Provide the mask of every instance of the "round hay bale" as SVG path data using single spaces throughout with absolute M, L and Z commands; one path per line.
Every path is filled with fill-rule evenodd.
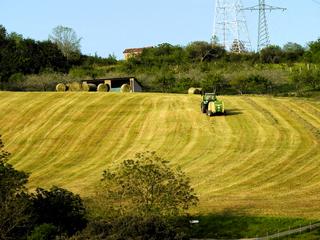
M 102 83 L 97 86 L 97 91 L 100 92 L 106 92 L 107 90 L 107 85 L 106 84 L 102 84 Z
M 83 83 L 82 86 L 83 91 L 90 92 L 95 91 L 97 90 L 97 86 L 94 84 L 88 83 L 90 84 L 86 83 Z
M 123 84 L 120 89 L 120 92 L 130 92 L 131 90 L 131 88 L 129 84 Z
M 59 92 L 64 92 L 68 90 L 66 85 L 62 83 L 60 83 L 56 85 L 56 91 Z
M 71 91 L 81 91 L 82 90 L 82 86 L 81 83 L 77 82 L 72 82 L 71 84 L 70 82 L 69 89 Z
M 190 89 L 189 87 L 188 94 L 201 94 L 202 90 L 201 88 L 197 88 L 191 87 Z
M 188 89 L 188 94 L 194 94 L 194 93 L 196 89 L 192 87 Z

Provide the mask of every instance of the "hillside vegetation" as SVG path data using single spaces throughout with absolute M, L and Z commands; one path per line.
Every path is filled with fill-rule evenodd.
M 221 95 L 239 94 L 267 94 L 279 96 L 309 96 L 320 89 L 320 39 L 308 42 L 306 48 L 294 42 L 289 42 L 282 46 L 270 45 L 257 52 L 244 51 L 239 53 L 236 47 L 227 50 L 216 42 L 194 41 L 185 46 L 162 43 L 142 50 L 141 54 L 133 55 L 126 60 L 118 60 L 113 54 L 105 58 L 95 55 L 85 55 L 81 53 L 80 44 L 81 39 L 72 28 L 61 26 L 55 28 L 47 41 L 38 41 L 26 38 L 15 32 L 9 33 L 4 26 L 0 25 L 0 90 L 9 91 L 54 91 L 57 84 L 79 82 L 84 79 L 105 78 L 131 76 L 136 77 L 142 84 L 144 91 L 153 92 L 176 93 L 186 93 L 189 87 L 199 87 L 206 91 L 216 90 Z M 69 37 L 62 39 L 61 35 Z
M 208 117 L 200 113 L 200 96 L 166 94 L 66 93 L 20 93 L 0 92 L 0 129 L 7 148 L 13 155 L 10 161 L 16 168 L 30 172 L 30 188 L 57 185 L 78 193 L 85 197 L 92 194 L 94 185 L 100 180 L 104 169 L 125 159 L 133 157 L 135 153 L 148 150 L 156 151 L 170 161 L 172 165 L 181 167 L 190 178 L 200 200 L 200 211 L 207 212 L 239 211 L 243 213 L 314 218 L 320 215 L 320 102 L 300 99 L 244 96 L 220 97 L 226 102 L 227 116 Z

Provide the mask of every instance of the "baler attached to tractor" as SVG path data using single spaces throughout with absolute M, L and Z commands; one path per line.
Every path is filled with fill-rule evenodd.
M 215 93 L 206 93 L 203 95 L 203 99 L 201 103 L 201 109 L 202 113 L 206 113 L 209 117 L 210 116 L 217 114 L 225 114 L 224 104 L 223 101 L 217 99 Z

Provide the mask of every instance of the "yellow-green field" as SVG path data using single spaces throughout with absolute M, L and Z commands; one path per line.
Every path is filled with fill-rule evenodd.
M 223 97 L 228 112 L 227 116 L 208 117 L 200 113 L 200 96 L 154 94 L 78 93 L 18 93 L 0 92 L 0 130 L 7 149 L 12 153 L 11 163 L 17 168 L 30 172 L 30 188 L 56 185 L 67 188 L 84 196 L 90 195 L 96 182 L 100 179 L 103 169 L 125 159 L 133 157 L 136 152 L 151 150 L 170 160 L 173 166 L 180 166 L 190 177 L 193 185 L 200 198 L 199 210 L 205 212 L 238 211 L 252 214 L 320 218 L 320 102 L 295 99 L 243 96 Z

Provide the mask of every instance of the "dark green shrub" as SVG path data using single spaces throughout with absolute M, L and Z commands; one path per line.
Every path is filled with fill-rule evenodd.
M 85 208 L 81 199 L 79 195 L 76 195 L 71 192 L 61 188 L 56 187 L 52 187 L 49 191 L 39 188 L 36 191 L 36 193 L 33 197 L 33 207 L 37 224 L 50 223 L 57 227 L 58 233 L 66 233 L 69 235 L 71 235 L 82 229 L 86 226 L 87 221 L 85 215 Z
M 18 239 L 24 236 L 32 224 L 30 210 L 30 206 L 29 195 L 27 195 L 25 186 L 28 180 L 28 174 L 22 171 L 19 171 L 15 169 L 7 162 L 9 158 L 10 154 L 3 149 L 4 146 L 0 135 L 0 239 Z
M 280 63 L 283 56 L 283 54 L 282 49 L 278 46 L 273 45 L 266 47 L 261 50 L 260 53 L 260 59 L 262 63 L 268 63 L 266 64 L 273 63 Z
M 57 229 L 54 225 L 50 224 L 44 224 L 37 226 L 27 238 L 27 240 L 54 240 L 56 236 L 58 233 Z
M 309 88 L 310 88 L 314 90 L 320 87 L 320 70 L 316 68 L 307 68 L 305 69 L 300 70 L 302 71 L 297 71 L 293 72 L 292 77 L 293 82 L 295 83 L 298 89 Z
M 119 218 L 114 221 L 112 227 L 112 231 L 107 239 L 118 240 L 124 240 L 128 239 L 137 240 L 156 240 L 173 239 L 177 240 L 181 239 L 189 239 L 189 234 L 187 229 L 182 229 L 175 225 L 175 222 L 169 222 L 164 218 L 153 216 L 145 217 L 145 218 L 133 216 L 128 216 Z

